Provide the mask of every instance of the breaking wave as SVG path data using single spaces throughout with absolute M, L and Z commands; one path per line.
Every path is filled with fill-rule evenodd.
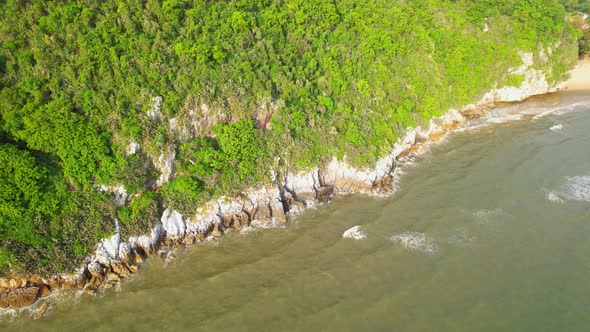
M 562 198 L 560 198 L 556 192 L 550 191 L 546 193 L 546 199 L 552 202 L 557 203 L 562 203 L 564 202 Z
M 400 244 L 407 249 L 412 250 L 425 252 L 429 253 L 433 253 L 439 251 L 438 245 L 432 240 L 426 237 L 424 233 L 414 232 L 403 232 L 405 233 L 396 234 L 390 237 L 390 241 L 397 244 Z
M 561 193 L 565 198 L 569 200 L 590 202 L 590 176 L 574 176 L 572 177 L 566 177 L 566 181 L 561 187 Z

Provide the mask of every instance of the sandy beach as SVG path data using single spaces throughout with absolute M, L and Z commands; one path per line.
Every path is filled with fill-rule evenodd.
M 570 72 L 571 77 L 566 83 L 564 89 L 572 91 L 578 91 L 585 90 L 590 91 L 590 59 L 585 59 L 580 61 L 576 67 Z

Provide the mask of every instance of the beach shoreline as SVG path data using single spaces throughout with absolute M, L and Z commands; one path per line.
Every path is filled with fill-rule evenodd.
M 571 76 L 569 80 L 565 82 L 563 90 L 572 91 L 590 91 L 590 58 L 581 59 L 576 66 L 570 73 Z

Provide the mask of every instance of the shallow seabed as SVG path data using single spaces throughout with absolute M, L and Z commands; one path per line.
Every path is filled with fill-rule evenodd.
M 177 260 L 166 265 L 153 259 L 139 273 L 116 290 L 108 290 L 96 299 L 69 297 L 51 310 L 45 318 L 33 321 L 22 317 L 0 323 L 0 329 L 15 331 L 224 331 L 233 330 L 268 331 L 587 331 L 590 325 L 590 104 L 589 94 L 562 93 L 533 99 L 521 104 L 502 106 L 492 112 L 493 117 L 478 120 L 469 127 L 446 138 L 444 143 L 432 146 L 430 152 L 405 163 L 398 190 L 391 198 L 340 197 L 333 203 L 305 213 L 282 228 L 252 229 L 246 234 L 235 232 L 223 237 L 221 241 L 196 245 L 177 253 Z M 367 237 L 359 240 L 343 238 L 342 234 L 354 225 L 360 225 Z

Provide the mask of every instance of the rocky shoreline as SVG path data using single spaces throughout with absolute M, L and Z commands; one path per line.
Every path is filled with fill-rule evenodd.
M 213 200 L 198 208 L 193 216 L 185 216 L 174 210 L 166 209 L 159 222 L 148 235 L 134 236 L 125 241 L 117 234 L 98 243 L 95 252 L 88 256 L 84 264 L 71 275 L 62 274 L 46 279 L 31 275 L 19 277 L 11 276 L 0 277 L 0 308 L 28 310 L 32 317 L 42 317 L 50 306 L 46 296 L 60 290 L 74 290 L 84 294 L 93 295 L 98 291 L 111 288 L 136 273 L 146 259 L 155 256 L 164 259 L 176 248 L 219 237 L 229 229 L 239 230 L 250 225 L 254 221 L 286 223 L 289 216 L 330 200 L 335 195 L 354 193 L 381 195 L 391 193 L 394 189 L 398 161 L 411 155 L 422 153 L 426 144 L 438 141 L 448 133 L 464 125 L 468 119 L 481 116 L 498 103 L 520 101 L 532 96 L 558 91 L 560 87 L 549 84 L 540 70 L 533 69 L 532 55 L 521 54 L 524 64 L 515 70 L 526 77 L 520 88 L 506 87 L 490 91 L 478 103 L 465 106 L 459 110 L 450 110 L 440 117 L 431 119 L 429 128 L 424 129 L 420 127 L 409 130 L 404 138 L 398 141 L 389 155 L 379 160 L 373 169 L 361 170 L 348 165 L 345 160 L 333 159 L 326 167 L 313 169 L 308 172 L 290 173 L 287 167 L 270 171 L 275 186 L 247 190 L 238 197 L 223 197 Z

